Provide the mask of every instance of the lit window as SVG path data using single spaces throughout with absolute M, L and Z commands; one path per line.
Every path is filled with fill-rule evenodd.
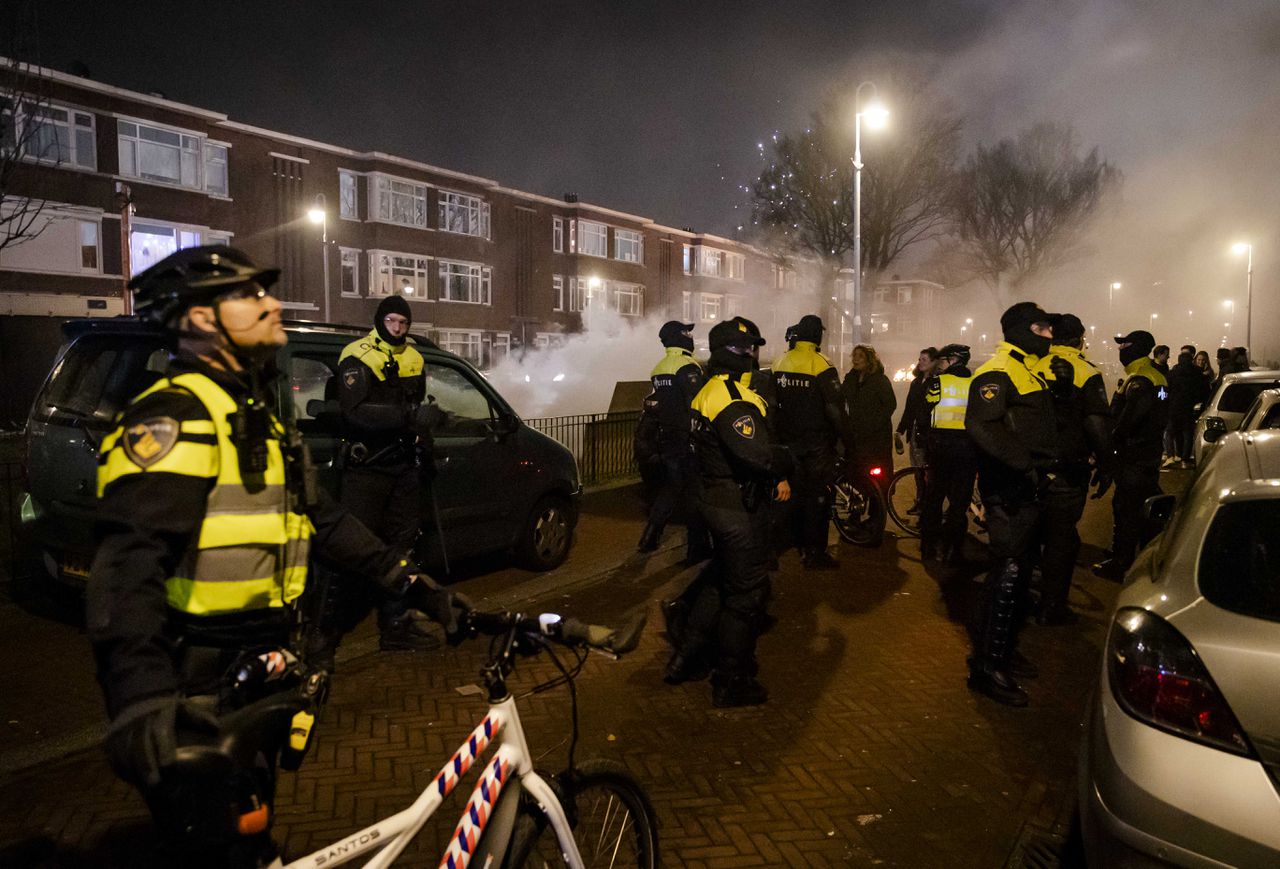
M 574 312 L 580 312 L 585 310 L 590 299 L 590 286 L 589 279 L 584 278 L 570 277 L 570 288 L 569 311 Z
M 717 321 L 721 318 L 722 302 L 722 295 L 704 293 L 700 295 L 700 304 L 699 319 L 703 321 Z
M 682 247 L 682 269 L 685 274 L 692 274 L 693 270 L 693 264 L 692 249 L 690 245 L 684 244 Z
M 223 145 L 205 143 L 205 157 L 204 161 L 205 179 L 205 188 L 207 192 L 218 195 L 225 196 L 229 195 L 228 176 L 228 148 Z
M 643 316 L 643 292 L 645 288 L 641 285 L 609 281 L 608 285 L 610 306 L 622 316 Z
M 72 275 L 101 273 L 100 218 L 88 210 L 71 206 L 63 207 L 51 202 L 45 202 L 29 231 L 19 242 L 5 246 L 0 252 L 0 269 L 28 272 Z M 19 203 L 12 202 L 0 204 L 0 221 L 12 216 Z
M 118 129 L 120 172 L 125 176 L 201 190 L 201 138 L 179 131 L 119 120 L 117 125 Z
M 340 218 L 358 220 L 358 214 L 357 177 L 352 171 L 339 170 L 339 190 Z
M 454 354 L 466 360 L 474 365 L 479 366 L 481 361 L 481 355 L 482 337 L 480 331 L 446 330 L 440 330 L 437 334 L 437 342 L 441 349 Z M 438 371 L 433 371 L 434 375 L 438 376 Z
M 744 280 L 745 274 L 745 256 L 741 254 L 727 253 L 725 255 L 726 272 L 725 276 L 731 279 L 738 280 Z
M 718 250 L 707 248 L 699 248 L 699 265 L 698 274 L 714 277 L 721 277 L 723 273 L 723 267 L 724 253 Z
M 563 219 L 559 217 L 553 217 L 553 252 L 563 252 L 563 238 L 564 232 Z
M 440 260 L 439 269 L 441 285 L 438 298 L 442 301 L 449 301 L 476 304 L 490 304 L 491 270 L 478 264 Z
M 377 175 L 373 187 L 376 205 L 374 211 L 378 220 L 420 228 L 427 228 L 427 190 L 425 186 Z
M 553 287 L 553 311 L 564 311 L 564 278 L 560 275 L 554 275 L 552 283 Z
M 621 261 L 635 263 L 643 263 L 643 236 L 640 232 L 629 230 L 615 229 L 614 240 L 614 258 Z
M 373 279 L 370 285 L 370 294 L 379 296 L 402 295 L 411 300 L 428 301 L 428 258 L 410 255 L 371 251 L 370 256 Z
M 359 297 L 359 249 L 340 248 L 340 289 L 343 296 Z
M 130 226 L 130 264 L 131 274 L 137 274 L 180 249 L 210 244 L 227 244 L 231 239 L 226 233 L 214 233 L 201 228 L 156 222 L 149 220 L 134 220 Z
M 72 165 L 90 169 L 96 169 L 96 131 L 95 118 L 92 114 L 54 105 L 41 105 L 27 103 L 15 116 L 8 103 L 0 112 L 0 149 L 10 153 L 16 149 L 21 157 L 63 165 Z
M 579 221 L 578 253 L 599 257 L 608 257 L 607 237 L 608 229 L 605 224 L 588 221 Z
M 81 268 L 86 271 L 99 272 L 99 224 L 95 221 L 80 220 L 79 225 L 80 255 Z
M 445 191 L 440 191 L 438 200 L 439 228 L 443 231 L 487 238 L 490 238 L 490 209 L 488 203 L 477 197 Z

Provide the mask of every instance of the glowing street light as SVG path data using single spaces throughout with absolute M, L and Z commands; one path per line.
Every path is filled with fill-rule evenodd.
M 1154 320 L 1158 318 L 1158 313 L 1151 313 L 1149 319 L 1149 331 L 1154 331 Z
M 1109 284 L 1108 291 L 1108 310 L 1109 317 L 1110 319 L 1113 311 L 1113 300 L 1114 292 L 1122 288 L 1122 283 L 1118 281 L 1114 281 Z
M 1252 262 L 1253 244 L 1246 242 L 1238 242 L 1232 246 L 1232 250 L 1236 255 L 1247 254 L 1247 287 L 1246 310 L 1246 347 L 1252 350 L 1251 332 L 1252 273 L 1253 274 Z
M 327 201 L 324 193 L 318 193 L 315 198 L 312 207 L 307 211 L 306 216 L 311 223 L 322 228 L 322 258 L 323 280 L 324 322 L 331 322 L 330 309 L 329 266 L 329 246 L 327 238 Z
M 853 326 L 855 343 L 862 342 L 861 321 L 861 173 L 863 166 L 860 144 L 862 121 L 865 114 L 870 129 L 881 129 L 887 124 L 889 112 L 879 100 L 874 82 L 864 80 L 856 87 L 854 99 L 855 121 L 854 183 L 853 278 L 851 289 L 853 297 Z M 860 101 L 863 89 L 869 87 L 873 95 L 870 101 L 864 108 Z M 844 337 L 842 324 L 841 328 L 839 358 L 843 358 L 843 347 Z

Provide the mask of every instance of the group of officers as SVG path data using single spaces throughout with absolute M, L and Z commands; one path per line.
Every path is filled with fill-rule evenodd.
M 937 353 L 935 369 L 920 372 L 929 416 L 922 446 L 926 468 L 920 520 L 922 561 L 952 563 L 960 557 L 975 480 L 985 509 L 992 561 L 976 618 L 968 684 L 972 689 L 1008 705 L 1024 706 L 1029 697 L 1018 680 L 1036 677 L 1036 667 L 1017 650 L 1019 627 L 1032 610 L 1031 576 L 1041 574 L 1035 620 L 1045 626 L 1076 621 L 1067 601 L 1080 541 L 1077 529 L 1091 487 L 1099 498 L 1114 484 L 1114 538 L 1110 557 L 1093 567 L 1097 574 L 1118 582 L 1136 558 L 1144 500 L 1158 493 L 1162 438 L 1167 421 L 1167 380 L 1150 357 L 1156 341 L 1143 329 L 1115 338 L 1125 376 L 1109 402 L 1102 372 L 1085 356 L 1084 325 L 1075 314 L 1050 314 L 1031 301 L 1011 306 L 1001 317 L 1002 338 L 990 359 L 971 372 L 969 346 L 950 343 Z M 769 571 L 777 536 L 767 504 L 794 498 L 795 535 L 806 569 L 835 567 L 827 548 L 828 522 L 840 447 L 852 454 L 836 368 L 820 353 L 822 321 L 810 314 L 788 330 L 789 348 L 767 372 L 759 369 L 760 332 L 741 316 L 715 325 L 709 335 L 711 355 L 706 372 L 693 357 L 692 323 L 667 322 L 658 334 L 667 351 L 654 370 L 637 437 L 637 458 L 658 486 L 638 549 L 652 552 L 678 503 L 687 507 L 687 564 L 710 559 L 686 592 L 662 605 L 673 650 L 665 680 L 673 685 L 711 675 L 715 706 L 753 705 L 768 699 L 756 677 L 755 642 L 768 621 Z

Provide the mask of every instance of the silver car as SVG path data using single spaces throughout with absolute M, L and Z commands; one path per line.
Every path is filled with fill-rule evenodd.
M 1225 433 L 1236 430 L 1258 394 L 1265 390 L 1280 387 L 1280 371 L 1268 370 L 1242 372 L 1225 375 L 1217 389 L 1205 404 L 1197 420 L 1193 444 L 1194 457 L 1198 465 L 1206 458 L 1206 446 Z
M 1241 420 L 1235 431 L 1225 432 L 1225 421 L 1221 427 L 1215 422 L 1206 428 L 1202 437 L 1201 460 L 1208 463 L 1217 449 L 1226 442 L 1257 431 L 1280 429 L 1280 387 L 1261 391 Z
M 1113 613 L 1098 688 L 1090 704 L 1080 758 L 1080 810 L 1085 846 L 1091 866 L 1280 866 L 1280 517 L 1280 430 L 1225 437 L 1196 479 L 1162 535 L 1144 549 L 1127 576 Z M 1159 496 L 1146 504 L 1150 522 L 1171 506 L 1172 496 Z

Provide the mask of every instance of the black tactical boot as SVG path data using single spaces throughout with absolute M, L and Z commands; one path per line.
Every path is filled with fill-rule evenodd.
M 674 599 L 665 599 L 660 602 L 660 608 L 664 623 L 668 641 L 675 649 L 681 648 L 684 642 L 689 611 L 689 603 L 679 598 Z
M 1037 665 L 1016 649 L 1009 653 L 1005 669 L 1010 675 L 1018 679 L 1034 679 L 1038 677 L 1039 673 Z
M 662 528 L 652 523 L 647 523 L 637 546 L 637 551 L 644 553 L 656 551 L 658 547 L 662 532 Z
M 717 708 L 729 708 L 762 705 L 768 701 L 768 692 L 754 677 L 745 675 L 727 676 L 717 676 L 713 683 L 713 706 Z
M 983 694 L 1000 703 L 1014 707 L 1025 707 L 1029 701 L 1028 695 L 1007 670 L 998 668 L 974 658 L 969 658 L 970 673 L 967 684 L 970 689 Z
M 677 651 L 670 660 L 663 681 L 670 685 L 678 685 L 688 681 L 699 681 L 706 678 L 710 673 L 710 668 L 706 663 L 704 658 L 700 654 Z
M 803 561 L 803 565 L 806 570 L 831 570 L 839 567 L 839 562 L 834 558 L 823 548 L 810 550 L 804 556 Z
M 436 633 L 429 627 L 432 623 L 428 617 L 414 610 L 410 610 L 402 616 L 388 620 L 381 626 L 380 651 L 428 651 L 440 648 L 441 642 Z

